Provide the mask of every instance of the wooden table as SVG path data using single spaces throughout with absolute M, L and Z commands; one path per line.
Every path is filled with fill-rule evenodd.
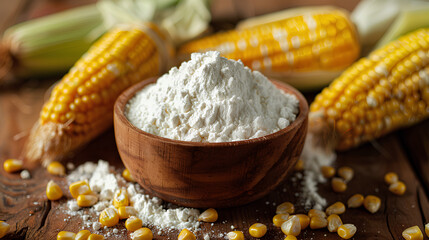
M 319 185 L 319 193 L 327 199 L 329 204 L 339 201 L 346 202 L 349 197 L 355 193 L 378 195 L 382 199 L 381 208 L 377 213 L 371 214 L 362 208 L 356 209 L 349 209 L 341 216 L 344 223 L 354 223 L 358 230 L 353 239 L 402 239 L 401 233 L 406 228 L 417 224 L 422 230 L 425 223 L 429 222 L 429 119 L 419 124 L 396 132 L 352 150 L 339 153 L 335 166 L 351 166 L 355 171 L 355 177 L 348 185 L 347 191 L 339 194 L 333 193 L 328 183 Z M 66 190 L 66 181 L 62 178 L 50 176 L 45 169 L 39 167 L 30 170 L 32 179 L 22 180 L 18 174 L 8 174 L 0 167 L 0 220 L 4 220 L 11 224 L 11 231 L 4 239 L 55 239 L 58 232 L 62 230 L 77 231 L 81 228 L 81 217 L 72 217 L 64 222 L 65 214 L 55 211 L 68 200 L 64 199 L 52 202 L 46 199 L 45 188 L 48 181 L 53 179 L 61 183 Z M 6 159 L 19 156 L 27 133 L 38 117 L 47 89 L 56 80 L 31 80 L 21 86 L 0 91 L 0 164 Z M 219 220 L 212 226 L 208 224 L 202 224 L 202 233 L 213 230 L 217 234 L 230 231 L 231 224 L 245 233 L 247 239 L 254 239 L 248 235 L 248 227 L 255 222 L 261 222 L 268 225 L 268 234 L 262 239 L 284 239 L 284 234 L 270 223 L 275 213 L 275 205 L 286 201 L 297 202 L 296 194 L 302 190 L 299 180 L 293 181 L 293 172 L 287 181 L 274 191 L 262 199 L 245 206 L 227 209 L 219 209 Z M 116 166 L 119 172 L 124 168 L 115 147 L 113 131 L 111 129 L 91 143 L 75 156 L 67 160 L 78 164 L 87 161 L 96 161 L 101 158 Z M 391 194 L 383 181 L 383 175 L 389 171 L 397 172 L 408 188 L 404 197 Z M 306 229 L 297 239 L 340 239 L 337 235 L 326 230 L 314 230 Z M 265 10 L 252 11 L 250 6 L 240 12 L 235 11 L 231 18 L 214 14 L 223 21 L 215 23 L 221 26 L 226 22 L 235 20 L 242 17 L 274 10 L 267 5 Z M 173 232 L 164 237 L 155 235 L 155 239 L 177 239 L 178 232 Z M 345 8 L 352 9 L 358 1 L 351 1 Z M 129 239 L 127 234 L 109 239 Z M 238 4 L 234 1 L 222 0 L 223 4 Z M 303 208 L 298 205 L 297 212 L 304 212 Z M 1 14 L 3 23 L 8 18 Z M 268 4 L 276 4 L 271 0 L 267 0 Z M 261 4 L 255 0 L 248 3 Z M 296 4 L 296 1 L 289 1 L 290 5 Z M 216 5 L 212 9 L 222 8 Z M 27 7 L 20 11 L 28 11 Z M 123 228 L 122 222 L 118 228 Z

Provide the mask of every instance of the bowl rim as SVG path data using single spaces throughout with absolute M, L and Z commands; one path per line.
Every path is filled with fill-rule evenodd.
M 159 136 L 146 132 L 133 125 L 125 115 L 125 108 L 129 100 L 134 97 L 136 93 L 148 85 L 156 82 L 159 77 L 151 77 L 135 84 L 131 86 L 121 93 L 116 100 L 114 106 L 114 126 L 116 126 L 116 121 L 117 119 L 123 124 L 134 131 L 145 136 L 146 137 L 156 141 L 172 144 L 190 147 L 218 147 L 235 146 L 259 143 L 277 138 L 282 135 L 286 134 L 296 128 L 303 124 L 308 116 L 309 107 L 306 99 L 297 89 L 286 83 L 270 78 L 268 78 L 277 88 L 282 90 L 286 93 L 295 95 L 299 101 L 299 112 L 295 120 L 287 127 L 273 133 L 261 137 L 243 140 L 224 142 L 197 142 L 177 140 Z

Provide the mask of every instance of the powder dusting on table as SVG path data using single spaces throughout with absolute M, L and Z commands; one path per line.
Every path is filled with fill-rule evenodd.
M 159 233 L 186 228 L 192 230 L 199 230 L 200 224 L 197 220 L 199 213 L 198 209 L 180 207 L 172 204 L 164 205 L 161 199 L 144 194 L 144 192 L 138 184 L 125 181 L 120 174 L 115 173 L 115 169 L 110 166 L 107 161 L 99 160 L 98 163 L 88 162 L 81 165 L 67 176 L 68 184 L 82 180 L 87 180 L 93 192 L 97 193 L 99 197 L 99 201 L 94 206 L 87 208 L 80 208 L 77 204 L 75 199 L 69 200 L 64 208 L 68 215 L 80 215 L 83 222 L 82 228 L 86 227 L 92 231 L 99 231 L 104 230 L 98 221 L 98 217 L 101 211 L 112 206 L 112 200 L 116 191 L 122 188 L 126 189 L 130 199 L 130 203 L 138 212 L 137 216 L 142 220 L 144 225 L 153 226 L 163 230 Z M 107 232 L 107 236 L 111 235 L 122 234 L 120 230 L 113 230 Z

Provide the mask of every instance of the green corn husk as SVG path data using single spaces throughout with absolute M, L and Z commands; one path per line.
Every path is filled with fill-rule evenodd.
M 93 31 L 103 23 L 103 19 L 96 5 L 89 5 L 70 10 L 28 21 L 15 25 L 7 29 L 4 33 L 0 44 L 2 49 L 0 57 L 0 84 L 4 80 L 13 76 L 23 78 L 31 76 L 50 75 L 68 70 L 101 34 Z

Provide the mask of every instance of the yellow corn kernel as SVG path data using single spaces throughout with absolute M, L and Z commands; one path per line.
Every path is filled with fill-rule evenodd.
M 276 214 L 283 214 L 287 213 L 289 214 L 293 214 L 295 210 L 294 207 L 294 205 L 290 202 L 283 202 L 283 203 L 277 206 L 276 210 Z
M 46 194 L 48 199 L 53 201 L 56 200 L 60 199 L 63 195 L 63 193 L 61 189 L 58 184 L 51 180 L 50 180 L 47 185 L 46 190 Z
M 184 229 L 179 233 L 178 240 L 196 240 L 196 236 L 192 232 L 187 229 Z
M 336 214 L 332 214 L 327 218 L 328 224 L 328 226 L 327 227 L 330 232 L 337 232 L 337 229 L 342 225 L 343 225 L 341 218 Z
M 99 217 L 99 219 L 100 223 L 104 226 L 111 227 L 115 225 L 119 222 L 119 216 L 116 210 L 112 208 L 105 208 L 107 209 L 103 210 Z
M 326 178 L 330 178 L 334 176 L 336 171 L 334 170 L 336 169 L 330 166 L 322 166 L 321 168 L 321 172 L 324 177 Z
M 401 181 L 399 181 L 392 183 L 389 187 L 389 191 L 397 195 L 403 195 L 405 193 L 406 189 L 406 185 Z
M 128 194 L 126 189 L 122 188 L 122 189 L 116 191 L 114 195 L 113 204 L 116 208 L 118 208 L 124 206 L 128 206 L 129 204 L 129 199 Z
M 286 235 L 290 235 L 297 236 L 299 235 L 301 231 L 301 227 L 300 220 L 297 216 L 292 216 L 292 217 L 281 225 L 281 229 L 284 234 Z
M 332 214 L 336 214 L 339 215 L 344 213 L 346 209 L 344 204 L 341 202 L 337 202 L 333 204 L 326 209 L 326 213 L 328 216 Z
M 300 171 L 304 170 L 304 161 L 301 159 L 299 159 L 295 165 L 294 169 L 296 170 L 294 171 Z
M 272 222 L 273 220 L 273 224 L 277 227 L 281 227 L 281 226 L 284 222 L 288 220 L 289 216 L 289 214 L 285 213 L 287 214 L 278 214 L 274 216 Z
M 366 196 L 363 203 L 365 208 L 370 212 L 373 213 L 377 212 L 379 210 L 381 203 L 381 201 L 379 197 L 373 195 L 370 195 Z
M 47 166 L 47 170 L 50 174 L 60 176 L 64 176 L 66 171 L 64 165 L 57 161 L 53 161 Z
M 118 214 L 120 219 L 124 219 L 128 218 L 132 216 L 136 216 L 137 215 L 137 211 L 134 207 L 130 206 L 123 206 L 118 208 Z
M 267 230 L 267 226 L 261 223 L 255 223 L 249 227 L 249 234 L 254 237 L 256 238 L 260 238 L 264 236 L 266 234 Z
M 23 162 L 21 160 L 15 159 L 8 159 L 4 161 L 3 166 L 5 171 L 9 173 L 18 172 L 16 171 L 22 170 L 23 166 Z
M 57 234 L 57 240 L 74 240 L 76 235 L 75 233 L 66 231 L 62 231 Z
M 90 234 L 88 238 L 88 240 L 103 240 L 106 238 L 102 235 L 94 234 Z
M 75 240 L 88 240 L 88 238 L 91 234 L 92 233 L 88 230 L 82 230 L 78 232 L 75 237 Z
M 332 188 L 334 192 L 342 192 L 346 191 L 347 187 L 347 186 L 344 180 L 340 178 L 334 177 L 336 178 L 332 178 L 331 183 Z
M 84 181 L 80 181 L 72 183 L 69 187 L 70 192 L 72 196 L 72 197 L 76 199 L 79 195 L 88 195 L 92 193 L 92 192 L 88 183 L 86 180 L 82 180 Z
M 428 238 L 429 236 L 429 224 L 428 222 L 425 226 L 425 232 Z
M 345 224 L 338 227 L 337 232 L 340 237 L 344 239 L 349 239 L 354 236 L 357 230 L 357 228 L 352 224 Z
M 423 235 L 419 227 L 418 226 L 414 226 L 406 229 L 402 232 L 402 236 L 407 240 L 423 240 Z
M 3 221 L 0 221 L 0 238 L 4 237 L 9 231 L 10 229 L 10 225 L 7 223 Z
M 216 210 L 212 208 L 209 208 L 199 215 L 198 220 L 198 221 L 209 222 L 211 223 L 217 221 L 218 217 L 218 214 Z
M 145 228 L 140 228 L 136 230 L 130 235 L 132 240 L 151 240 L 153 239 L 153 235 L 152 231 L 148 228 L 144 227 Z
M 287 237 L 283 240 L 297 240 L 297 238 L 296 237 L 292 235 L 290 235 L 286 236 Z
M 134 216 L 130 216 L 125 222 L 125 226 L 128 231 L 132 231 L 132 232 L 137 230 L 138 229 L 142 227 L 142 220 Z
M 384 177 L 384 182 L 385 180 L 386 184 L 390 185 L 398 181 L 399 179 L 398 175 L 396 173 L 392 172 L 387 172 L 389 173 L 386 173 Z
M 244 240 L 244 236 L 243 232 L 239 231 L 230 231 L 232 232 L 228 232 L 227 236 L 229 240 Z
M 297 216 L 299 218 L 301 227 L 301 230 L 303 230 L 307 228 L 310 222 L 310 217 L 306 216 L 308 215 L 302 214 L 298 214 L 294 215 Z
M 352 168 L 345 166 L 344 167 L 340 167 L 338 170 L 338 176 L 339 176 L 345 180 L 345 182 L 348 182 L 353 178 L 354 174 L 354 170 Z
M 135 181 L 130 172 L 128 169 L 124 169 L 124 172 L 123 170 L 122 175 L 125 180 L 129 182 L 135 182 Z
M 327 227 L 328 223 L 327 219 L 323 217 L 319 216 L 312 216 L 310 220 L 310 228 L 313 229 L 318 229 Z
M 308 213 L 308 215 L 310 218 L 318 216 L 319 217 L 326 218 L 326 213 L 320 210 L 316 209 L 311 209 Z
M 357 208 L 361 206 L 362 206 L 364 200 L 364 196 L 360 194 L 356 194 L 354 195 L 348 199 L 347 204 L 349 208 Z
M 97 196 L 93 195 L 79 195 L 77 199 L 77 203 L 79 207 L 89 207 L 94 205 L 98 200 Z

